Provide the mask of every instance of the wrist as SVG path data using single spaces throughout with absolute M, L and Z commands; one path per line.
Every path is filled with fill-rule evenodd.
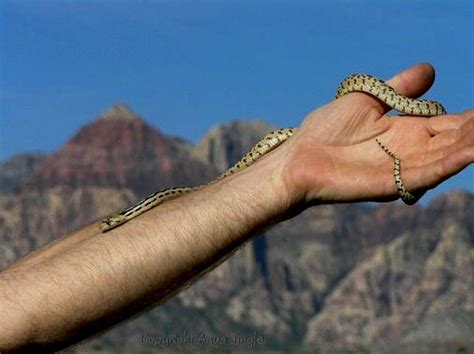
M 322 175 L 319 170 L 316 176 L 314 167 L 310 167 L 310 162 L 313 166 L 314 161 L 306 161 L 300 157 L 308 154 L 303 151 L 298 151 L 302 145 L 299 141 L 299 130 L 295 135 L 269 155 L 269 160 L 274 158 L 275 168 L 275 185 L 278 189 L 281 202 L 285 205 L 286 211 L 284 218 L 289 218 L 294 216 L 301 212 L 308 207 L 316 204 L 320 199 L 319 194 L 315 191 L 319 191 L 323 188 L 316 188 L 316 186 L 324 185 L 321 182 Z
M 289 165 L 290 159 L 288 158 L 290 149 L 290 142 L 288 141 L 269 153 L 263 156 L 254 164 L 234 175 L 230 176 L 225 179 L 229 184 L 229 190 L 234 190 L 234 188 L 243 188 L 242 194 L 254 207 L 255 214 L 272 224 L 292 217 L 303 210 L 305 203 L 305 194 L 298 186 L 290 173 Z

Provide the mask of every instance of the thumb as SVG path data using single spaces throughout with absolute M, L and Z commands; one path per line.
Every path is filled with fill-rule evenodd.
M 435 69 L 429 64 L 423 63 L 411 67 L 403 71 L 387 81 L 387 84 L 394 88 L 398 92 L 408 97 L 418 97 L 425 93 L 431 87 L 434 82 L 435 76 Z
M 401 94 L 408 97 L 416 98 L 422 95 L 429 90 L 429 88 L 433 85 L 435 78 L 435 70 L 429 63 L 421 63 L 413 66 L 399 73 L 386 82 L 390 86 L 396 91 Z M 384 113 L 392 109 L 384 103 L 378 100 L 372 100 L 372 105 L 376 106 L 376 108 Z
M 401 72 L 386 82 L 386 83 L 399 93 L 405 96 L 415 98 L 420 96 L 426 92 L 433 84 L 435 76 L 434 68 L 429 64 L 423 63 L 411 67 Z M 355 93 L 346 96 L 351 96 L 350 98 L 341 97 L 340 100 L 352 100 L 352 105 L 358 105 L 373 108 L 381 116 L 392 109 L 392 108 L 380 100 L 373 96 L 364 92 L 353 92 Z

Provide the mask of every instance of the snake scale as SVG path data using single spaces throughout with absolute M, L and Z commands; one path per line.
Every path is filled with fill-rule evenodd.
M 365 92 L 375 97 L 400 113 L 421 116 L 431 116 L 445 114 L 445 109 L 440 103 L 430 100 L 408 98 L 400 94 L 383 81 L 373 76 L 364 74 L 356 74 L 348 77 L 342 81 L 337 91 L 336 99 L 351 92 Z M 131 207 L 115 215 L 110 216 L 102 220 L 101 227 L 103 232 L 110 230 L 169 200 L 203 187 L 178 187 L 157 191 Z M 286 128 L 269 133 L 254 146 L 242 159 L 212 182 L 213 183 L 250 166 L 262 156 L 282 144 L 296 132 L 297 128 Z M 377 143 L 394 161 L 393 175 L 398 192 L 405 204 L 413 204 L 420 198 L 413 195 L 405 188 L 401 177 L 400 166 L 400 158 L 392 152 L 379 140 L 375 139 Z

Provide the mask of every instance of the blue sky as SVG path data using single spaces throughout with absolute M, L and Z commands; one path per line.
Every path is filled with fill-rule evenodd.
M 66 142 L 76 131 L 114 103 L 123 101 L 164 133 L 184 137 L 194 143 L 215 124 L 236 119 L 263 119 L 277 126 L 298 126 L 308 112 L 332 99 L 339 81 L 353 72 L 364 72 L 387 78 L 406 67 L 419 62 L 430 62 L 437 68 L 437 80 L 428 97 L 442 101 L 450 112 L 458 112 L 474 106 L 474 48 L 473 43 L 474 1 L 464 1 L 242 1 L 119 1 L 0 0 L 0 161 L 20 152 L 31 151 L 53 152 Z M 424 200 L 449 189 L 462 187 L 474 191 L 474 172 L 472 166 L 461 174 L 447 181 Z

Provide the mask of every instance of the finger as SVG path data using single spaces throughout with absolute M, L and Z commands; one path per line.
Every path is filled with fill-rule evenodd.
M 470 109 L 465 111 L 461 113 L 459 114 L 466 119 L 474 119 L 474 109 Z
M 459 172 L 474 162 L 474 147 L 469 146 L 454 152 L 423 167 L 419 167 L 407 170 L 405 176 L 402 178 L 406 178 L 406 185 L 414 191 L 421 190 L 432 189 L 445 180 Z
M 435 69 L 429 64 L 423 63 L 411 67 L 403 71 L 387 81 L 387 84 L 403 95 L 410 97 L 418 97 L 425 93 L 431 87 L 434 82 L 435 76 Z
M 474 118 L 467 120 L 458 131 L 457 135 L 453 143 L 430 153 L 431 156 L 426 160 L 427 164 L 423 166 L 415 166 L 407 168 L 404 174 L 411 188 L 420 189 L 425 189 L 432 188 L 451 176 L 457 173 L 470 164 L 474 163 Z
M 474 147 L 474 119 L 466 119 L 458 129 L 449 129 L 445 130 L 440 133 L 433 136 L 425 143 L 425 152 L 419 152 L 412 157 L 412 161 L 419 161 L 413 165 L 416 166 L 422 166 L 433 162 L 443 158 L 461 149 L 468 147 Z
M 441 116 L 436 116 L 431 118 L 426 121 L 429 128 L 436 133 L 439 133 L 448 130 L 459 129 L 466 120 L 466 117 L 461 115 L 445 115 Z
M 431 138 L 428 144 L 428 149 L 433 155 L 440 151 L 445 151 L 451 146 L 457 143 L 460 139 L 462 133 L 460 129 L 447 129 Z M 436 159 L 440 157 L 439 155 Z

